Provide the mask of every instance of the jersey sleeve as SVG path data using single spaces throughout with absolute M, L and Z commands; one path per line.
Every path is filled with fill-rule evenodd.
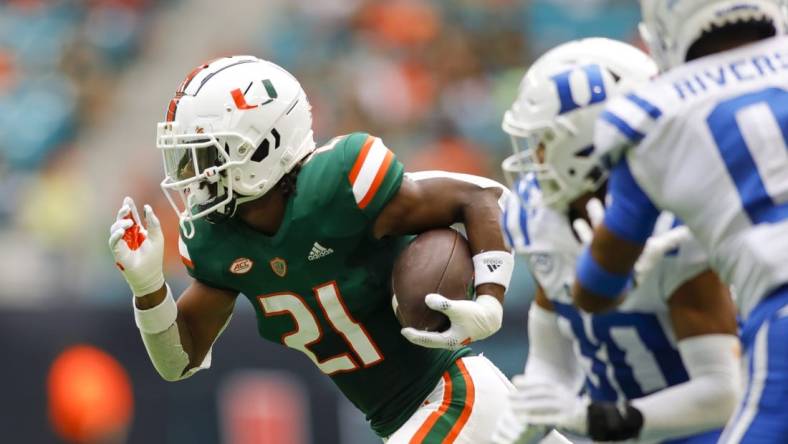
M 343 158 L 343 170 L 344 178 L 349 186 L 349 193 L 352 197 L 355 208 L 362 212 L 369 220 L 375 219 L 382 210 L 398 191 L 404 175 L 404 167 L 391 150 L 386 147 L 381 139 L 364 133 L 355 133 L 346 137 L 339 145 Z
M 632 92 L 624 95 L 610 101 L 600 115 L 595 126 L 594 146 L 611 165 L 616 163 L 627 150 L 639 144 L 655 126 L 657 121 L 662 117 L 663 113 L 654 101 L 646 99 L 645 93 L 636 93 Z
M 234 291 L 226 286 L 222 285 L 218 283 L 221 279 L 214 276 L 211 269 L 210 264 L 205 264 L 195 260 L 190 252 L 189 244 L 184 240 L 183 235 L 179 235 L 178 242 L 178 246 L 179 254 L 189 276 L 196 280 L 201 282 L 213 288 Z M 200 249 L 195 244 L 194 249 Z
M 193 275 L 195 266 L 190 254 L 186 243 L 181 235 L 179 235 L 178 244 L 179 254 L 182 262 L 186 268 L 191 277 L 196 277 Z
M 533 178 L 526 178 L 517 182 L 514 190 L 506 196 L 502 220 L 502 229 L 506 243 L 526 260 L 532 275 L 550 300 L 558 300 L 564 303 L 570 303 L 566 289 L 572 280 L 574 272 L 574 264 L 580 245 L 575 239 L 566 217 L 544 206 L 541 201 L 541 195 L 536 182 Z
M 708 258 L 704 250 L 695 238 L 692 237 L 679 244 L 677 248 L 673 251 L 668 253 L 663 260 L 664 265 L 659 273 L 661 289 L 663 288 L 662 294 L 668 298 L 682 285 L 709 268 Z
M 657 280 L 654 285 L 660 290 L 654 292 L 659 294 L 666 303 L 673 293 L 683 284 L 709 268 L 708 255 L 696 239 L 690 236 L 679 243 L 672 249 L 664 253 L 662 257 L 651 272 L 646 276 L 646 280 Z M 674 214 L 664 211 L 658 217 L 652 237 L 658 237 L 664 235 L 677 228 L 684 225 Z
M 645 193 L 635 179 L 630 171 L 627 159 L 623 158 L 613 169 L 609 178 L 608 191 L 611 202 L 605 213 L 604 223 L 607 228 L 618 236 L 629 241 L 639 244 L 644 244 L 653 231 L 660 212 Z
M 523 199 L 528 199 L 529 193 L 529 187 L 526 181 L 520 180 L 513 191 L 505 197 L 501 222 L 501 227 L 505 242 L 507 247 L 513 250 L 518 254 L 526 254 L 530 252 L 531 248 L 531 237 L 529 231 L 528 215 L 526 210 L 523 205 Z

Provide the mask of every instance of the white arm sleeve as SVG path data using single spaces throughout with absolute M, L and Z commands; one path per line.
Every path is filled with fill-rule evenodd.
M 167 295 L 162 303 L 148 310 L 142 310 L 135 308 L 135 319 L 143 341 L 152 363 L 162 378 L 168 381 L 176 381 L 188 378 L 198 371 L 209 368 L 211 364 L 212 345 L 201 364 L 184 372 L 189 363 L 189 356 L 182 347 L 178 326 L 176 321 L 177 315 L 177 307 L 168 285 L 167 287 Z M 217 335 L 217 339 L 229 323 L 231 315 L 225 324 Z
M 571 340 L 563 335 L 558 326 L 558 316 L 552 312 L 532 303 L 529 311 L 528 324 L 529 352 L 525 367 L 525 377 L 535 381 L 545 381 L 561 385 L 570 390 L 577 388 L 582 378 L 582 373 L 573 350 L 573 345 Z
M 644 423 L 639 439 L 665 439 L 689 435 L 722 427 L 732 414 L 740 395 L 740 388 L 739 340 L 735 335 L 711 334 L 692 337 L 679 341 L 678 346 L 681 357 L 690 377 L 689 381 L 663 390 L 631 402 L 643 415 Z

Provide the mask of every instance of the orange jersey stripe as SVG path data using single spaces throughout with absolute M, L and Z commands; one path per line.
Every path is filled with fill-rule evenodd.
M 462 411 L 459 418 L 443 441 L 443 444 L 448 444 L 453 443 L 468 420 L 472 411 L 475 399 L 475 389 L 473 381 L 461 359 L 457 359 L 456 363 L 466 384 L 466 393 L 463 410 Z
M 349 178 L 351 185 L 354 185 L 360 171 L 369 152 L 371 147 L 374 142 L 375 138 L 369 135 L 363 146 L 349 174 Z
M 183 264 L 189 268 L 194 268 L 194 266 L 193 262 L 189 259 L 183 256 L 181 256 L 181 261 L 182 259 Z
M 432 412 L 410 440 L 409 444 L 421 444 L 441 416 L 446 413 L 451 404 L 452 392 L 452 382 L 448 371 L 442 375 L 444 386 L 444 391 L 442 403 L 438 410 Z
M 385 177 L 389 167 L 393 160 L 394 154 L 389 150 L 387 150 L 385 157 L 378 171 L 377 172 L 372 184 L 363 199 L 358 204 L 359 208 L 363 209 L 372 201 Z

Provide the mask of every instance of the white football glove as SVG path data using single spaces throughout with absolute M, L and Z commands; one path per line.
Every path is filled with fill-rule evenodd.
M 542 442 L 549 429 L 543 426 L 533 426 L 523 423 L 516 418 L 510 408 L 502 412 L 491 441 L 492 444 L 534 444 Z
M 114 257 L 117 266 L 125 278 L 135 297 L 138 297 L 153 293 L 162 288 L 165 283 L 163 272 L 164 238 L 159 221 L 149 204 L 144 206 L 144 210 L 146 226 L 142 225 L 135 203 L 131 198 L 125 196 L 122 206 L 118 212 L 116 219 L 110 229 L 109 245 Z
M 586 211 L 591 222 L 590 226 L 588 222 L 583 219 L 579 218 L 572 221 L 572 225 L 583 246 L 589 246 L 593 238 L 593 230 L 604 220 L 605 208 L 602 202 L 596 198 L 590 198 L 586 205 Z
M 533 426 L 539 426 L 554 427 L 582 435 L 587 435 L 588 400 L 577 396 L 566 389 L 546 381 L 531 381 L 523 375 L 514 376 L 512 381 L 516 389 L 510 396 L 510 405 L 515 419 L 522 424 Z
M 691 237 L 691 233 L 688 227 L 684 226 L 679 226 L 660 234 L 651 236 L 647 241 L 643 251 L 640 257 L 634 267 L 637 277 L 642 280 L 657 264 L 664 255 L 678 246 L 682 243 L 688 241 Z
M 651 236 L 645 244 L 644 249 L 634 267 L 637 278 L 642 281 L 657 264 L 667 252 L 675 248 L 680 244 L 690 239 L 691 234 L 687 226 L 679 226 L 660 234 Z M 572 223 L 576 233 L 584 246 L 589 246 L 593 238 L 593 231 L 604 220 L 604 206 L 599 199 L 591 198 L 585 206 L 592 225 L 582 219 L 575 219 Z
M 411 342 L 417 345 L 429 348 L 441 348 L 455 350 L 472 342 L 488 337 L 501 328 L 503 311 L 501 304 L 495 297 L 487 295 L 480 295 L 474 300 L 450 300 L 439 294 L 432 293 L 425 296 L 425 303 L 430 309 L 438 311 L 446 315 L 450 321 L 450 327 L 444 332 L 431 332 L 419 330 L 411 327 L 403 328 L 400 333 Z

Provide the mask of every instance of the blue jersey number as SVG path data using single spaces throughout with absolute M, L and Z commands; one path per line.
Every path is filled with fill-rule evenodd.
M 593 400 L 606 401 L 616 401 L 621 393 L 627 399 L 639 398 L 660 389 L 687 381 L 688 375 L 678 352 L 672 345 L 664 331 L 658 317 L 652 313 L 614 312 L 606 314 L 582 316 L 573 305 L 553 301 L 557 314 L 569 321 L 573 335 L 577 340 L 580 352 L 585 359 L 585 366 L 590 375 L 586 378 L 589 395 Z
M 736 186 L 744 208 L 752 223 L 776 222 L 788 218 L 788 201 L 776 201 L 769 192 L 788 192 L 788 185 L 785 174 L 786 165 L 784 160 L 773 159 L 767 150 L 781 140 L 788 146 L 788 92 L 780 88 L 769 88 L 737 97 L 722 102 L 715 107 L 707 119 L 707 123 L 726 166 Z M 758 105 L 766 105 L 754 110 L 753 116 L 757 116 L 758 130 L 752 132 L 757 135 L 758 147 L 749 147 L 736 116 L 748 108 Z M 765 124 L 776 120 L 779 131 L 772 125 Z M 773 168 L 775 160 L 783 165 L 779 168 Z M 751 135 L 750 143 L 756 142 Z M 781 172 L 783 177 L 776 177 Z

